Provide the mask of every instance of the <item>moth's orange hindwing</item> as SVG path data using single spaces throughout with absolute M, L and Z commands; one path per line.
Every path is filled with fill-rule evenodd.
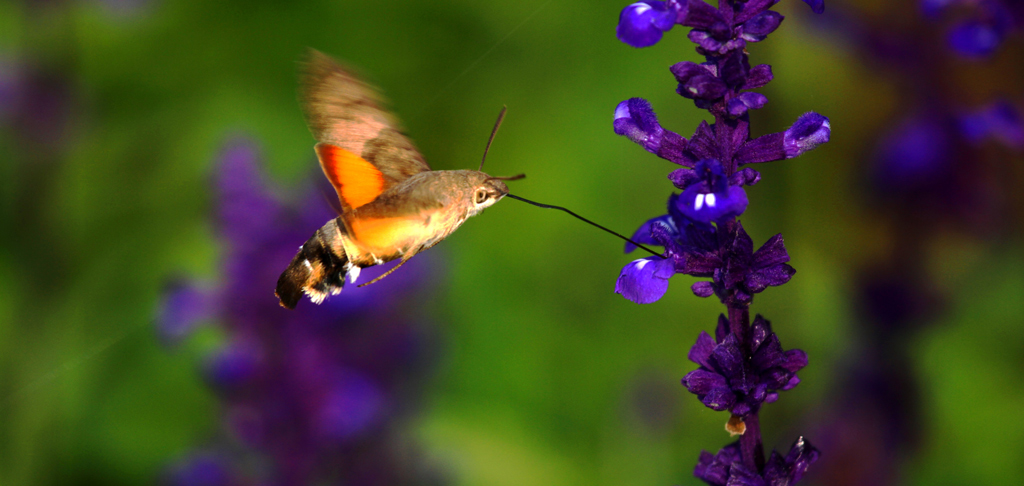
M 375 218 L 355 218 L 349 222 L 352 230 L 354 242 L 359 246 L 362 251 L 373 253 L 379 256 L 387 256 L 409 251 L 416 242 L 422 240 L 427 229 L 424 225 L 422 217 L 409 216 L 401 217 Z
M 357 155 L 345 149 L 327 143 L 318 143 L 315 148 L 323 171 L 335 189 L 343 206 L 355 209 L 371 202 L 379 196 L 383 191 L 385 183 L 383 174 L 374 165 Z

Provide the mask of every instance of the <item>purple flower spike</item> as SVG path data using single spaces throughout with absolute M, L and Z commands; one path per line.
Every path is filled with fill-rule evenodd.
M 764 403 L 778 401 L 780 393 L 801 383 L 797 374 L 807 363 L 807 354 L 800 350 L 784 350 L 768 322 L 758 315 L 751 325 L 749 307 L 755 295 L 770 286 L 784 285 L 795 273 L 780 234 L 771 238 L 758 250 L 737 217 L 747 209 L 748 199 L 744 186 L 758 184 L 761 174 L 746 165 L 794 158 L 830 140 L 830 120 L 814 112 L 801 116 L 789 129 L 751 139 L 750 110 L 761 109 L 768 97 L 753 91 L 773 81 L 771 65 L 751 65 L 746 43 L 763 41 L 780 26 L 785 17 L 771 10 L 780 0 L 669 0 L 665 3 L 645 1 L 628 6 L 620 15 L 619 39 L 638 47 L 655 44 L 670 27 L 666 13 L 676 12 L 675 23 L 692 28 L 688 36 L 705 62 L 683 61 L 669 68 L 677 83 L 676 91 L 714 118 L 700 122 L 689 140 L 661 127 L 648 101 L 633 98 L 617 105 L 613 128 L 651 152 L 684 167 L 673 170 L 667 178 L 683 193 L 669 197 L 668 214 L 647 220 L 632 236 L 639 244 L 663 246 L 666 259 L 646 258 L 628 263 L 618 277 L 615 291 L 638 303 L 653 303 L 666 293 L 669 279 L 675 272 L 701 278 L 689 288 L 699 298 L 715 296 L 727 307 L 732 323 L 722 314 L 713 337 L 702 332 L 687 356 L 700 367 L 684 376 L 681 383 L 708 408 L 733 414 L 725 429 L 741 438 L 715 455 L 703 451 L 694 475 L 714 486 L 792 486 L 818 454 L 802 441 L 786 458 L 774 453 L 766 464 L 757 413 Z M 804 0 L 817 13 L 824 11 L 824 0 Z M 974 121 L 971 127 L 986 133 L 985 123 Z M 626 253 L 636 247 L 628 243 Z
M 688 166 L 692 164 L 684 152 L 687 146 L 687 140 L 676 133 L 665 129 L 658 123 L 657 117 L 648 101 L 641 98 L 632 98 L 619 103 L 615 110 L 613 127 L 616 134 L 623 135 L 641 146 L 646 150 L 674 163 Z
M 616 283 L 615 292 L 622 295 L 627 299 L 638 304 L 647 304 L 655 302 L 661 298 L 667 290 L 669 278 L 674 274 L 673 259 L 663 259 L 659 257 L 649 257 L 631 262 L 623 268 Z
M 803 115 L 785 132 L 784 143 L 786 158 L 792 158 L 811 150 L 821 144 L 830 141 L 830 123 L 828 117 L 812 112 Z
M 824 0 L 804 0 L 804 2 L 808 4 L 811 8 L 814 13 L 818 14 L 822 14 L 824 11 Z
M 1005 34 L 995 26 L 984 22 L 974 21 L 968 21 L 961 24 L 950 31 L 947 39 L 950 46 L 953 50 L 966 57 L 975 58 L 987 57 L 993 53 L 1001 43 Z
M 678 11 L 675 7 L 675 2 L 668 2 L 653 0 L 646 0 L 642 2 L 633 3 L 622 10 L 616 32 L 619 40 L 636 48 L 648 47 L 660 41 L 664 32 L 669 30 L 674 26 L 678 16 Z

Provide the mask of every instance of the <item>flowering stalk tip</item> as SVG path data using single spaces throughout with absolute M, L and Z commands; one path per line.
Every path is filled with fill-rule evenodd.
M 682 193 L 669 195 L 666 214 L 645 221 L 631 238 L 637 243 L 663 246 L 665 258 L 645 258 L 627 263 L 616 280 L 615 291 L 634 303 L 650 304 L 666 294 L 672 275 L 684 274 L 700 278 L 690 289 L 697 297 L 717 296 L 729 312 L 720 316 L 714 337 L 702 331 L 688 358 L 700 366 L 682 379 L 682 384 L 709 408 L 732 413 L 726 429 L 741 438 L 715 455 L 703 453 L 694 474 L 711 485 L 748 486 L 791 484 L 799 480 L 819 452 L 801 437 L 785 457 L 773 451 L 766 461 L 761 442 L 758 413 L 763 404 L 777 401 L 780 392 L 794 388 L 800 381 L 796 373 L 807 365 L 807 354 L 798 349 L 784 350 L 769 322 L 758 314 L 751 324 L 748 309 L 755 294 L 789 281 L 795 273 L 781 235 L 775 235 L 757 249 L 738 219 L 750 204 L 745 187 L 759 183 L 761 175 L 749 165 L 795 158 L 829 141 L 832 129 L 828 117 L 812 112 L 802 115 L 787 130 L 750 138 L 750 112 L 765 107 L 769 98 L 755 90 L 769 84 L 774 76 L 770 65 L 750 65 L 746 43 L 763 41 L 781 25 L 785 17 L 769 9 L 779 0 L 720 0 L 716 8 L 701 0 L 638 1 L 621 10 L 617 38 L 636 48 L 656 44 L 675 24 L 693 28 L 688 35 L 706 62 L 680 62 L 670 66 L 677 94 L 713 115 L 714 123 L 701 122 L 689 140 L 662 126 L 649 102 L 637 97 L 620 102 L 614 112 L 613 130 L 650 152 L 681 166 L 667 176 Z M 804 0 L 815 12 L 823 12 L 823 0 Z M 627 254 L 636 248 L 626 244 Z

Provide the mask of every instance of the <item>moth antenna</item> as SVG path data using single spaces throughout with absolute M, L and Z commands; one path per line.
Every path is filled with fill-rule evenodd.
M 505 195 L 514 199 L 519 200 L 538 207 L 550 209 L 555 209 L 563 211 L 581 220 L 632 244 L 650 253 L 665 260 L 667 257 L 654 251 L 647 247 L 601 225 L 587 219 L 566 208 L 558 206 L 550 205 L 539 203 L 517 196 L 510 194 Z
M 482 171 L 482 168 L 486 159 L 487 154 L 495 136 L 502 122 L 507 110 L 507 105 L 503 105 L 503 107 L 499 114 L 495 124 L 493 128 L 486 146 L 478 171 Z

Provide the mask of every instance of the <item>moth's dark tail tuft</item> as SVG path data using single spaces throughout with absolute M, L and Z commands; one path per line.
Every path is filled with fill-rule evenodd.
M 313 302 L 319 304 L 329 295 L 339 294 L 343 287 L 346 274 L 351 266 L 342 244 L 344 233 L 335 219 L 327 223 L 313 234 L 302 247 L 279 278 L 275 292 L 282 306 L 293 310 L 304 292 Z

